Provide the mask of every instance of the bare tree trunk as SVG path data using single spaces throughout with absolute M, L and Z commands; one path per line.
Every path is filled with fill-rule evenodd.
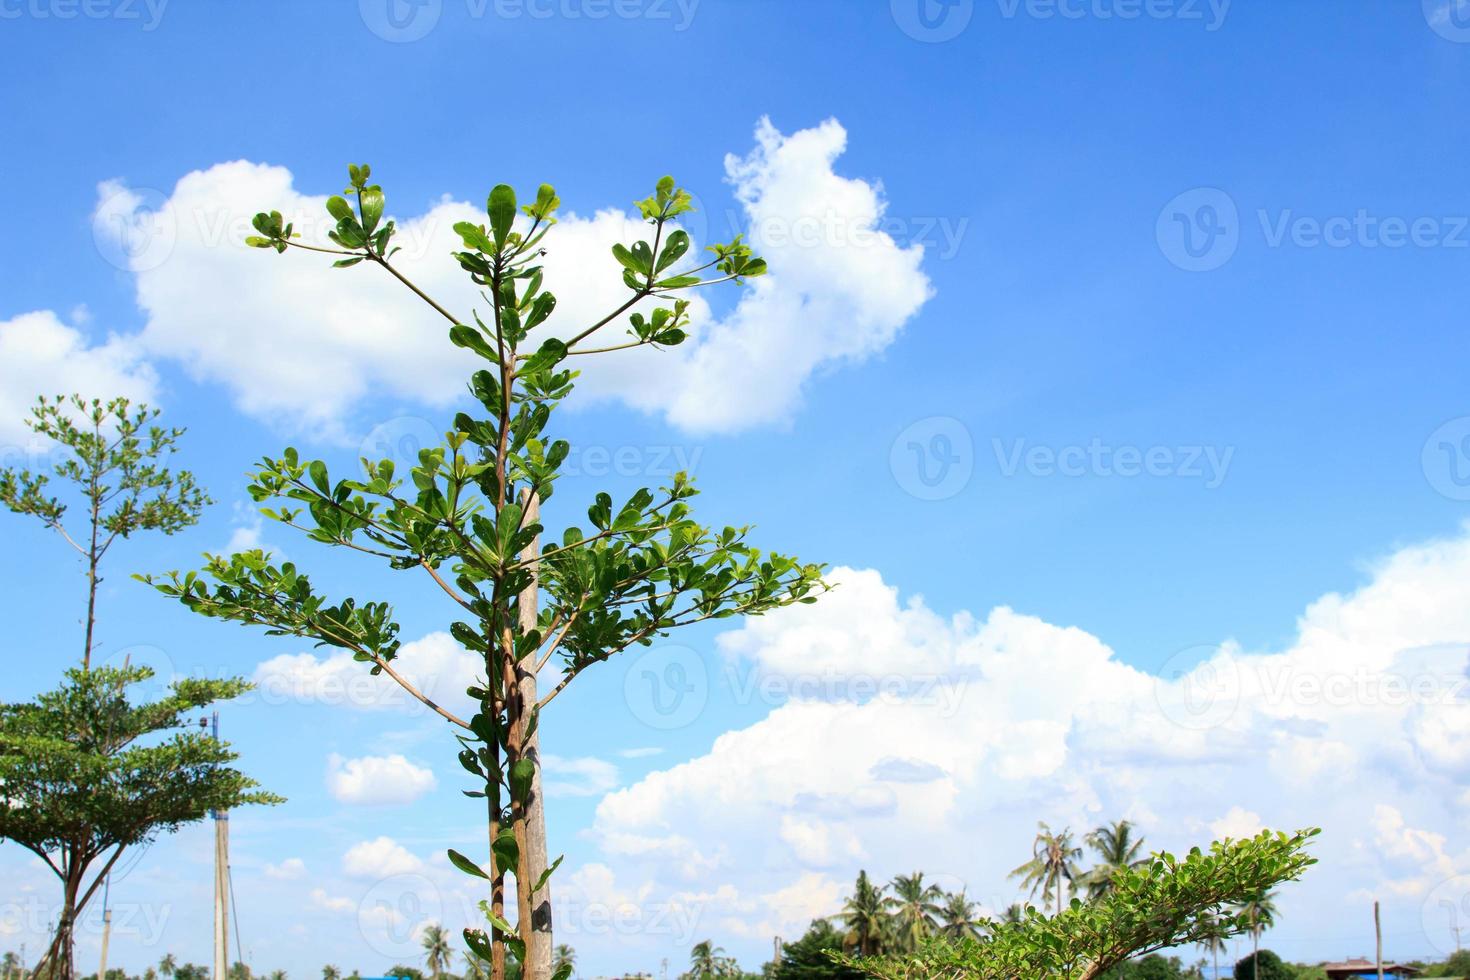
M 523 930 L 528 949 L 526 980 L 550 980 L 554 955 L 550 882 L 532 895 L 531 890 L 547 869 L 548 859 L 538 726 L 525 741 L 522 752 L 535 763 L 529 797 L 525 803 L 522 832 L 518 840 L 520 860 L 518 888 L 525 896 L 524 907 L 528 913 L 529 935 Z M 519 624 L 523 634 L 537 627 L 539 567 L 531 565 L 532 581 L 519 597 Z M 517 679 L 521 703 L 528 714 L 538 702 L 536 663 L 518 664 Z M 525 490 L 522 496 L 525 523 L 539 520 L 539 498 Z M 522 554 L 523 561 L 539 557 L 539 535 Z

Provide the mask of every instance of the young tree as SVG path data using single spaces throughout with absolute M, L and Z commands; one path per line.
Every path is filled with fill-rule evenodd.
M 57 444 L 60 454 L 53 468 L 54 476 L 73 485 L 85 509 L 84 531 L 74 535 L 66 525 L 67 503 L 47 492 L 49 477 L 11 468 L 0 470 L 0 502 L 13 511 L 33 516 L 55 531 L 80 555 L 88 581 L 82 668 L 89 668 L 93 650 L 100 563 L 115 542 L 140 531 L 158 531 L 171 535 L 196 523 L 203 508 L 211 502 L 187 471 L 171 472 L 161 463 L 175 451 L 183 429 L 171 429 L 152 424 L 160 412 L 145 405 L 133 406 L 126 398 L 87 401 L 77 394 L 70 397 L 40 398 L 27 424 L 33 431 Z
M 211 559 L 203 574 L 172 575 L 156 584 L 197 612 L 348 650 L 376 674 L 385 673 L 453 726 L 463 747 L 459 761 L 479 784 L 469 795 L 486 799 L 488 868 L 454 850 L 448 856 L 464 873 L 488 879 L 487 931 L 465 930 L 467 944 L 490 963 L 493 980 L 507 976 L 507 950 L 532 980 L 551 976 L 552 925 L 537 747 L 544 709 L 584 670 L 681 626 L 809 601 L 822 590 L 821 567 L 753 549 L 740 526 L 711 530 L 692 519 L 689 501 L 697 492 L 684 472 L 658 493 L 643 488 L 621 503 L 599 492 L 586 510 L 589 528 L 572 525 L 542 552 L 540 508 L 551 499 L 571 446 L 550 434 L 551 416 L 573 389 L 576 360 L 617 349 L 674 347 L 686 338 L 689 302 L 680 292 L 761 275 L 766 267 L 741 240 L 711 246 L 710 261 L 690 260 L 691 239 L 676 221 L 692 209 L 690 196 L 666 177 L 639 207 L 650 228 L 649 240 L 613 247 L 628 294 L 608 315 L 557 336 L 545 336 L 556 301 L 544 285 L 540 261 L 560 200 L 543 184 L 532 203 L 519 209 L 513 188 L 499 184 L 489 194 L 486 225 L 457 224 L 464 249 L 453 256 L 481 291 L 487 307 L 466 316 L 428 296 L 392 265 L 394 222 L 384 220 L 384 196 L 365 166 L 350 166 L 347 196 L 328 199 L 334 247 L 303 243 L 278 212 L 257 215 L 251 245 L 280 252 L 295 248 L 335 255 L 338 267 L 371 266 L 396 278 L 449 324 L 449 339 L 481 362 L 468 384 L 478 411 L 456 415 L 442 445 L 423 449 L 406 480 L 390 460 L 363 460 L 360 474 L 334 479 L 325 462 L 303 459 L 295 449 L 261 463 L 249 490 L 267 515 L 325 545 L 351 549 L 400 569 L 421 571 L 443 592 L 455 615 L 450 634 L 483 663 L 484 680 L 468 692 L 478 708 L 467 720 L 436 703 L 394 670 L 400 630 L 384 600 L 329 599 L 292 563 L 276 564 L 259 551 Z M 544 694 L 538 688 L 538 674 L 555 660 L 562 678 Z M 628 338 L 607 344 L 600 333 L 625 319 Z M 515 877 L 514 924 L 505 897 L 506 875 Z

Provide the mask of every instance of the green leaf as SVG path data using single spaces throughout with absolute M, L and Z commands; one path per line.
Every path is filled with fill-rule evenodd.
M 339 222 L 354 220 L 355 216 L 352 207 L 343 197 L 334 195 L 327 199 L 326 208 L 330 215 Z
M 516 215 L 517 206 L 515 192 L 509 185 L 501 184 L 495 186 L 490 193 L 487 205 L 487 209 L 496 248 L 501 249 L 507 240 Z
M 497 872 L 513 872 L 518 865 L 519 849 L 513 829 L 504 828 L 492 843 L 492 852 Z
M 454 849 L 448 849 L 447 854 L 449 859 L 454 866 L 466 874 L 486 879 L 490 878 L 475 862 Z
M 364 229 L 370 234 L 375 230 L 382 216 L 384 209 L 384 196 L 380 188 L 370 187 L 361 192 L 360 196 Z

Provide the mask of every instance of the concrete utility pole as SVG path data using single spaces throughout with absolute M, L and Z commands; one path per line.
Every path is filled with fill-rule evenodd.
M 98 975 L 98 980 L 106 980 L 111 918 L 109 905 L 110 887 L 110 876 L 109 874 L 104 883 L 103 916 L 103 933 L 101 942 L 100 959 Z
M 228 917 L 229 913 L 228 850 L 228 815 L 226 811 L 212 810 L 211 814 L 214 820 L 215 838 L 214 915 L 214 963 L 213 980 L 225 980 L 228 976 Z M 211 726 L 214 739 L 219 741 L 219 715 L 217 711 L 212 713 Z
M 538 726 L 524 745 L 525 756 L 534 760 L 535 766 L 525 813 L 525 839 L 521 844 L 523 861 L 528 881 L 533 885 L 545 873 L 548 861 L 545 814 L 543 796 Z M 532 900 L 531 935 L 527 960 L 538 968 L 527 980 L 550 980 L 554 949 L 551 909 L 551 888 L 549 880 Z M 519 624 L 523 633 L 536 628 L 539 614 L 539 565 L 531 564 L 531 581 L 519 597 Z M 538 702 L 536 664 L 532 659 L 524 669 L 518 669 L 518 688 L 522 704 L 528 712 Z M 539 520 L 539 496 L 523 489 L 520 500 L 524 508 L 523 523 L 530 524 Z M 522 553 L 522 561 L 531 561 L 539 557 L 540 539 L 538 534 Z
M 1384 975 L 1382 949 L 1382 939 L 1379 902 L 1375 900 L 1374 905 L 1374 918 L 1376 945 L 1376 964 L 1378 980 L 1384 980 Z

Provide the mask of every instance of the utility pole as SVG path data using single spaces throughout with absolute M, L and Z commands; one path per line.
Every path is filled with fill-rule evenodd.
M 214 961 L 213 980 L 228 980 L 228 916 L 229 912 L 228 851 L 228 815 L 226 811 L 212 810 L 211 815 L 214 821 L 215 838 L 214 915 Z M 219 741 L 219 714 L 215 710 L 210 721 L 213 739 Z
M 98 980 L 106 980 L 107 974 L 107 964 L 109 947 L 111 918 L 109 901 L 110 891 L 110 873 L 105 880 L 104 885 L 103 914 L 103 932 L 101 942 L 100 959 L 98 975 Z
M 779 964 L 782 958 L 783 946 L 783 942 L 781 936 L 776 936 L 773 943 L 774 949 L 773 962 Z
M 1376 964 L 1378 980 L 1384 980 L 1384 975 L 1382 949 L 1382 938 L 1379 901 L 1374 900 L 1374 918 L 1376 945 Z

